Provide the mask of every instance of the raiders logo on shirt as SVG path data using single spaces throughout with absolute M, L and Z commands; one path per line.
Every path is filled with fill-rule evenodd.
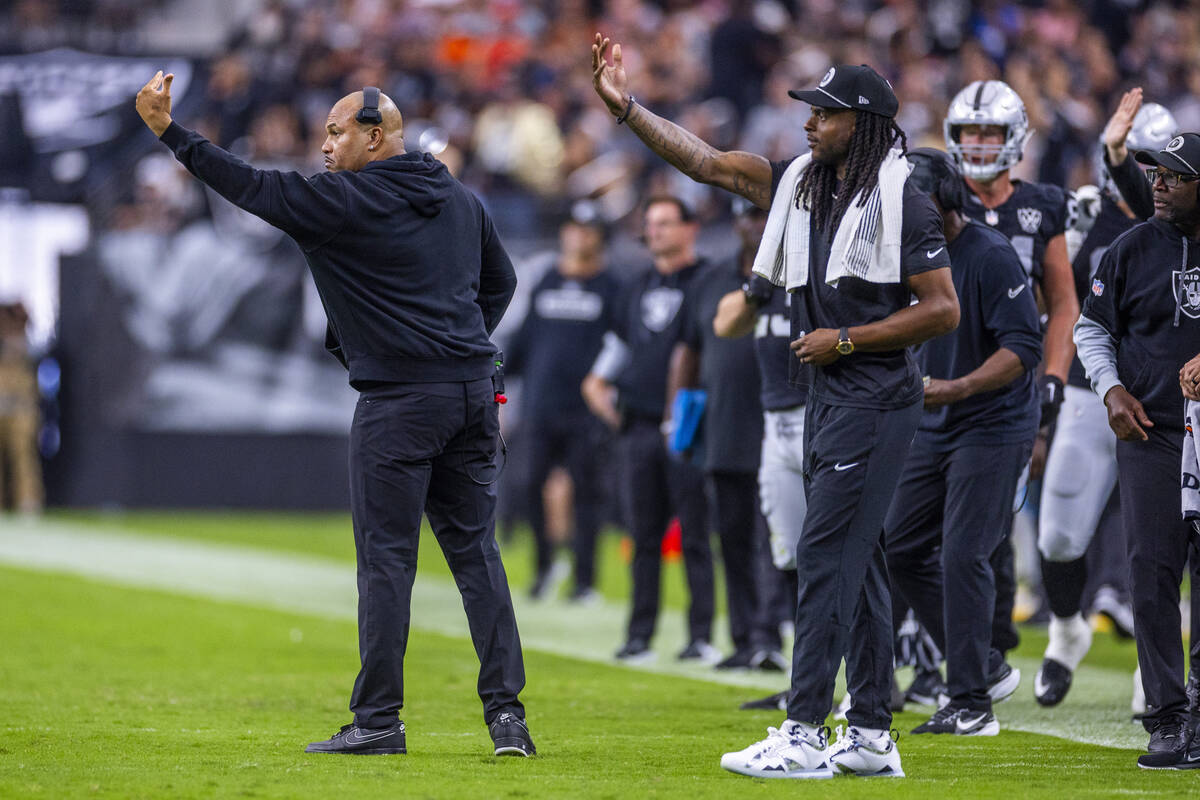
M 1176 270 L 1172 272 L 1172 278 L 1175 295 L 1179 310 L 1190 318 L 1200 319 L 1200 267 L 1192 267 L 1184 271 Z
M 1023 231 L 1030 234 L 1034 234 L 1038 232 L 1042 219 L 1042 213 L 1039 209 L 1033 208 L 1019 208 L 1017 211 L 1018 221 Z
M 667 287 L 659 287 L 644 294 L 641 301 L 641 312 L 643 325 L 649 330 L 656 333 L 661 332 L 667 328 L 675 317 L 682 303 L 684 295 L 682 289 Z

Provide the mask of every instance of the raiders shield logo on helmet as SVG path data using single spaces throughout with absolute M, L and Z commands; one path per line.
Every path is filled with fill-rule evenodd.
M 1019 223 L 1023 231 L 1030 234 L 1036 234 L 1039 228 L 1042 218 L 1042 213 L 1039 209 L 1033 208 L 1019 208 L 1017 214 Z
M 1174 291 L 1179 310 L 1188 317 L 1195 319 L 1200 319 L 1200 267 L 1193 267 L 1184 271 L 1174 270 L 1172 274 Z

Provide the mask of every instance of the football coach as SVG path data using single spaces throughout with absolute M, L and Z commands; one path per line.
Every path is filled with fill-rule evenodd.
M 340 99 L 329 113 L 323 150 L 327 173 L 307 178 L 297 173 L 254 169 L 171 119 L 171 76 L 159 72 L 137 93 L 136 108 L 145 123 L 193 175 L 234 204 L 286 232 L 303 250 L 329 320 L 326 345 L 348 369 L 350 385 L 360 393 L 349 436 L 351 506 L 357 558 L 360 670 L 350 699 L 354 720 L 327 740 L 309 744 L 307 752 L 361 754 L 406 753 L 405 729 L 397 714 L 403 703 L 403 670 L 422 511 L 426 514 L 460 590 L 480 665 L 478 688 L 496 754 L 534 755 L 519 696 L 525 681 L 521 647 L 505 571 L 494 536 L 499 437 L 495 348 L 489 340 L 517 286 L 513 266 L 480 202 L 431 155 L 405 152 L 402 116 L 393 101 L 371 86 Z

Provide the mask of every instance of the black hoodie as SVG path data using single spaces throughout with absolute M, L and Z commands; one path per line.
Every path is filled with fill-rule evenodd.
M 408 153 L 368 164 L 360 170 L 325 173 L 306 178 L 298 173 L 255 169 L 190 130 L 172 123 L 160 138 L 191 173 L 234 204 L 286 232 L 303 249 L 330 323 L 326 346 L 348 368 L 351 386 L 380 382 L 455 382 L 490 377 L 496 348 L 488 338 L 500 320 L 517 286 L 514 269 L 489 218 L 476 197 L 451 176 L 445 166 L 428 154 Z
M 1200 353 L 1200 247 L 1172 225 L 1156 218 L 1135 226 L 1116 239 L 1102 257 L 1081 315 L 1103 327 L 1116 344 L 1118 376 L 1125 389 L 1142 403 L 1146 413 L 1157 427 L 1182 431 L 1184 420 L 1184 402 L 1177 373 L 1188 360 Z

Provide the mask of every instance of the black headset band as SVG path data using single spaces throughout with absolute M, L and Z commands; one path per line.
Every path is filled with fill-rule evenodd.
M 356 115 L 356 119 L 359 123 L 377 125 L 382 123 L 382 116 L 379 110 L 380 88 L 373 86 L 367 86 L 362 89 L 363 99 L 363 106 Z

